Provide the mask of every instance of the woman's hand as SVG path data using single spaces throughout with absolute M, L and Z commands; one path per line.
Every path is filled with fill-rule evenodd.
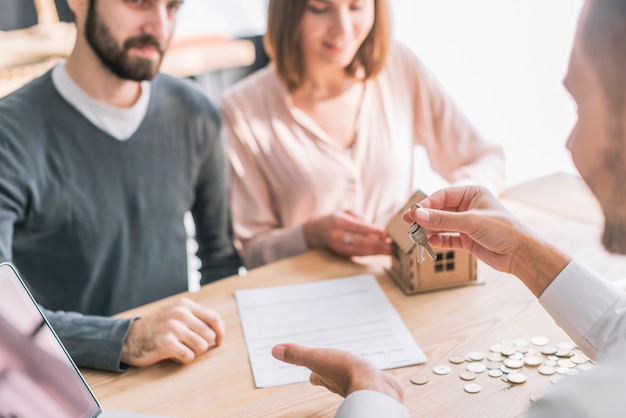
M 309 248 L 326 248 L 338 255 L 345 257 L 385 254 L 390 254 L 391 246 L 391 240 L 388 236 L 386 231 L 374 225 L 367 223 L 352 213 L 344 211 L 311 220 L 305 223 L 303 228 L 305 239 Z

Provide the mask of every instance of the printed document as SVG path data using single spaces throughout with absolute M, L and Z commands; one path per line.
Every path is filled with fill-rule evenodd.
M 427 359 L 373 275 L 360 275 L 302 284 L 264 288 L 239 290 L 234 292 L 256 387 L 269 387 L 299 382 L 308 381 L 310 372 L 307 368 L 290 365 L 274 359 L 271 355 L 271 348 L 278 343 L 292 342 L 309 346 L 345 349 L 365 357 L 382 369 L 387 369 L 424 363 Z

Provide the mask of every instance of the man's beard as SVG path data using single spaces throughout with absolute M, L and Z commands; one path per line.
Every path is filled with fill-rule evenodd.
M 109 27 L 102 21 L 98 17 L 96 10 L 95 1 L 92 1 L 87 18 L 85 32 L 87 41 L 101 61 L 103 65 L 119 78 L 136 81 L 152 80 L 158 72 L 164 53 L 159 42 L 152 35 L 144 35 L 127 39 L 120 50 L 111 34 Z M 143 47 L 145 46 L 153 46 L 157 48 L 161 57 L 156 61 L 140 58 L 132 58 L 127 54 L 131 47 Z

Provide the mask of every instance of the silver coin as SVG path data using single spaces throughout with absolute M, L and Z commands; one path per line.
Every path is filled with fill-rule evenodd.
M 502 370 L 497 369 L 493 369 L 488 371 L 488 375 L 491 377 L 498 378 L 496 377 L 501 377 L 503 374 Z
M 524 354 L 523 353 L 518 351 L 509 356 L 510 359 L 519 360 L 523 359 L 524 358 Z
M 472 351 L 467 354 L 467 356 L 468 358 L 473 361 L 480 361 L 484 360 L 486 356 L 485 353 L 478 351 Z
M 504 357 L 501 353 L 497 352 L 490 352 L 487 356 L 487 360 L 491 362 L 499 362 L 503 361 Z
M 582 353 L 577 353 L 569 359 L 576 364 L 584 364 L 588 362 L 589 362 L 590 359 L 585 355 Z
M 445 375 L 449 373 L 450 373 L 451 369 L 449 366 L 445 365 L 437 365 L 433 367 L 433 372 L 438 375 Z
M 504 365 L 510 369 L 519 369 L 523 367 L 524 363 L 523 361 L 518 359 L 509 358 L 504 360 Z
M 555 354 L 558 350 L 558 348 L 554 346 L 546 346 L 540 349 L 541 353 L 545 355 L 551 355 Z
M 502 344 L 500 344 L 496 343 L 489 346 L 490 353 L 491 352 L 496 353 L 500 353 L 500 352 L 502 348 Z
M 538 368 L 538 372 L 543 375 L 552 375 L 556 373 L 556 369 L 555 368 L 550 366 L 543 365 Z
M 410 378 L 411 383 L 415 384 L 416 385 L 423 385 L 429 382 L 429 380 L 428 376 L 421 374 L 417 375 L 416 375 Z
M 498 362 L 489 362 L 486 367 L 487 367 L 488 371 L 489 370 L 499 369 L 502 365 L 502 363 Z
M 527 347 L 528 345 L 529 344 L 527 340 L 523 339 L 516 339 L 514 340 L 513 341 L 513 346 L 518 347 Z
M 528 356 L 524 358 L 524 364 L 528 366 L 535 367 L 541 365 L 542 361 L 542 359 L 540 357 L 536 356 Z
M 518 384 L 525 383 L 527 380 L 527 376 L 521 373 L 512 373 L 508 375 L 508 381 L 514 383 Z
M 557 344 L 557 347 L 560 349 L 565 349 L 572 350 L 577 346 L 572 342 L 568 341 L 564 341 Z
M 530 397 L 531 402 L 537 402 L 543 395 L 540 393 L 532 393 Z
M 525 354 L 529 352 L 530 350 L 531 349 L 527 346 L 516 346 L 517 352 L 516 354 Z
M 467 370 L 474 373 L 483 373 L 487 368 L 487 367 L 484 363 L 480 362 L 475 362 L 471 363 L 468 363 L 466 367 Z
M 568 374 L 570 369 L 566 367 L 557 367 L 556 369 L 556 373 L 559 374 Z
M 561 367 L 572 368 L 576 366 L 577 365 L 570 360 L 566 358 L 561 358 L 563 359 L 558 360 L 557 364 Z
M 464 386 L 464 390 L 469 393 L 473 393 L 472 394 L 480 392 L 482 389 L 483 388 L 479 385 L 474 383 L 472 383 Z
M 571 357 L 574 355 L 574 351 L 570 349 L 563 349 L 561 348 L 554 354 L 558 357 Z
M 553 360 L 547 360 L 543 362 L 543 365 L 550 367 L 556 367 L 557 365 L 557 361 Z
M 545 337 L 541 336 L 536 336 L 531 338 L 531 343 L 536 346 L 543 346 L 547 344 L 548 344 L 549 340 Z
M 516 351 L 515 347 L 514 347 L 511 345 L 505 345 L 507 346 L 503 346 L 501 350 L 501 354 L 505 356 L 509 356 L 513 355 Z
M 460 378 L 463 380 L 468 381 L 474 380 L 476 378 L 476 374 L 472 372 L 464 372 L 460 374 Z
M 465 357 L 461 356 L 452 356 L 449 358 L 449 362 L 455 364 L 460 364 L 465 362 Z
M 504 373 L 508 374 L 510 373 L 514 373 L 519 371 L 519 369 L 510 369 L 504 365 L 500 367 L 500 370 Z

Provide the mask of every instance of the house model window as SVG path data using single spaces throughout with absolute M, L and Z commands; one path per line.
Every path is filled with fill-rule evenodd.
M 434 269 L 435 273 L 440 273 L 446 271 L 453 271 L 455 268 L 455 251 L 449 251 L 445 252 L 437 252 L 437 260 L 434 261 L 435 265 Z

